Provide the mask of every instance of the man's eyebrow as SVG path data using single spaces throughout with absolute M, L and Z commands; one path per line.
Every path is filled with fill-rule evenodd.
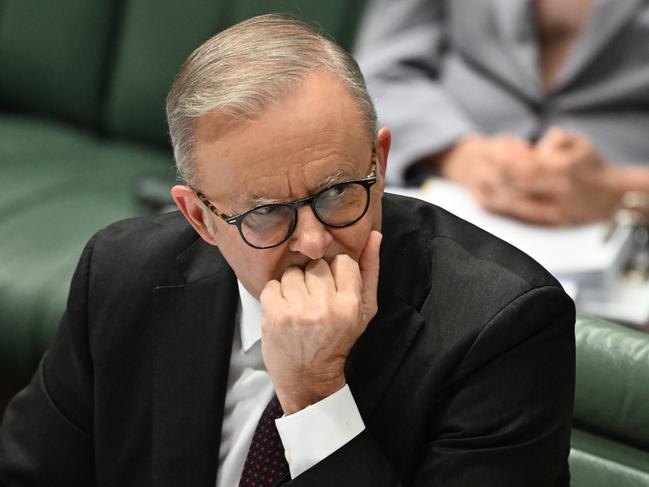
M 345 170 L 340 170 L 332 175 L 326 177 L 322 179 L 312 187 L 310 193 L 311 195 L 315 194 L 324 189 L 338 182 L 343 178 L 345 174 Z
M 283 203 L 284 200 L 270 198 L 259 196 L 252 196 L 239 199 L 235 204 L 233 208 L 235 210 L 235 214 L 239 214 L 260 206 L 271 204 Z
M 284 199 L 269 198 L 262 196 L 251 196 L 242 199 L 238 202 L 235 208 L 240 209 L 237 213 L 243 212 L 260 206 L 271 204 L 279 204 L 288 202 Z M 341 170 L 334 174 L 320 180 L 316 186 L 313 192 L 314 193 L 331 185 L 334 184 L 344 177 L 345 172 Z
M 344 176 L 344 171 L 341 170 L 334 174 L 320 181 L 320 183 L 316 186 L 319 188 L 323 188 L 331 185 L 334 184 Z

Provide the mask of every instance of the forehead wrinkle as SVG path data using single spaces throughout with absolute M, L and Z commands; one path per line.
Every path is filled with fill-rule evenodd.
M 231 212 L 240 213 L 264 204 L 285 203 L 308 196 L 344 179 L 351 179 L 364 176 L 364 166 L 358 158 L 359 141 L 351 146 L 346 141 L 346 136 L 327 127 L 308 130 L 306 135 L 289 132 L 270 141 L 270 145 L 257 144 L 252 152 L 248 151 L 243 158 L 253 163 L 264 163 L 260 167 L 259 176 L 247 184 L 243 191 L 229 191 L 232 197 L 230 201 Z M 283 167 L 282 174 L 274 173 L 269 169 L 283 152 L 282 161 L 295 161 Z M 316 179 L 307 175 L 316 176 L 328 172 L 325 176 Z
M 287 190 L 286 175 L 280 174 L 269 174 L 254 178 L 250 181 L 245 182 L 240 179 L 241 183 L 238 187 L 240 189 L 230 188 L 230 206 L 233 212 L 240 213 L 260 205 L 275 203 L 283 201 L 282 199 L 270 197 L 264 193 L 264 188 L 270 187 L 284 194 Z
M 256 195 L 252 195 L 249 197 L 245 197 L 237 202 L 242 209 L 243 212 L 253 208 L 270 204 L 280 204 L 289 202 L 288 200 L 281 198 L 271 198 L 266 196 Z M 338 182 L 345 176 L 345 170 L 338 170 L 335 174 L 324 177 L 315 185 L 312 194 L 317 193 L 319 190 L 329 186 Z M 289 179 L 289 191 L 293 192 L 291 186 Z
M 303 190 L 299 192 L 290 191 L 297 198 L 305 197 L 315 193 L 339 180 L 349 173 L 354 164 L 346 157 L 335 150 L 328 150 L 326 155 L 318 155 L 313 159 L 300 168 L 296 168 L 293 172 L 293 178 L 289 177 L 289 186 L 292 182 L 297 184 Z M 307 171 L 307 168 L 316 164 L 316 169 L 313 171 Z M 317 179 L 314 177 L 319 173 L 325 175 Z M 312 173 L 312 177 L 307 177 L 308 172 Z M 332 162 L 327 160 L 332 158 Z

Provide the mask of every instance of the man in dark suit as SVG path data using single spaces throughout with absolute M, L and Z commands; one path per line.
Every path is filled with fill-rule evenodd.
M 264 16 L 244 22 L 212 38 L 196 50 L 181 69 L 168 98 L 167 112 L 177 165 L 186 183 L 171 190 L 181 212 L 117 223 L 98 233 L 87 245 L 75 275 L 60 332 L 30 385 L 9 404 L 0 434 L 0 480 L 3 485 L 155 485 L 159 486 L 314 485 L 564 486 L 570 483 L 567 464 L 574 383 L 574 307 L 555 280 L 531 259 L 505 243 L 432 205 L 383 193 L 390 138 L 389 129 L 376 130 L 376 116 L 354 59 L 301 23 L 277 16 Z

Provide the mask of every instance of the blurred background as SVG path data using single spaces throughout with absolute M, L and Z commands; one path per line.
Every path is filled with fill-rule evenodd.
M 496 92 L 476 98 L 452 91 L 462 84 L 452 45 L 482 29 L 492 29 L 496 42 L 474 40 L 491 54 L 506 51 L 502 36 L 526 53 L 531 43 L 541 42 L 540 29 L 509 30 L 496 19 L 534 21 L 535 3 L 522 0 L 186 0 L 180 3 L 167 0 L 0 0 L 0 417 L 7 400 L 28 382 L 56 331 L 66 300 L 70 279 L 85 243 L 97 230 L 116 220 L 170 209 L 169 188 L 176 179 L 164 115 L 164 99 L 176 72 L 190 52 L 213 34 L 251 16 L 271 12 L 288 13 L 312 23 L 358 57 L 378 106 L 380 120 L 395 130 L 395 168 L 388 181 L 393 190 L 435 202 L 524 249 L 558 276 L 581 307 L 576 329 L 578 352 L 577 388 L 572 455 L 573 486 L 649 486 L 649 290 L 647 283 L 646 232 L 641 188 L 634 188 L 636 200 L 622 209 L 616 200 L 594 220 L 556 228 L 483 204 L 467 184 L 441 170 L 438 156 L 447 155 L 466 134 L 493 136 L 506 130 L 533 144 L 551 127 L 563 124 L 557 107 L 568 106 L 567 128 L 574 131 L 577 114 L 589 113 L 569 91 L 574 82 L 566 83 L 564 95 L 530 65 L 535 90 L 515 89 L 516 107 L 509 110 Z M 620 57 L 619 34 L 633 18 L 635 32 L 649 33 L 649 2 L 641 0 L 598 1 L 587 9 L 579 2 L 548 2 L 560 28 L 543 31 L 564 38 L 572 25 L 573 41 L 584 32 L 606 34 Z M 635 46 L 634 56 L 647 61 L 642 73 L 619 88 L 645 94 L 634 105 L 613 96 L 606 106 L 625 107 L 636 115 L 631 124 L 647 135 L 629 136 L 611 145 L 627 148 L 645 142 L 637 154 L 649 154 L 649 100 L 649 36 Z M 511 88 L 511 64 L 495 55 L 491 77 L 503 92 Z M 430 79 L 433 92 L 445 84 L 454 88 L 431 98 L 417 95 L 421 78 Z M 608 17 L 622 18 L 610 34 L 592 19 L 596 8 Z M 492 68 L 488 56 L 467 61 L 472 75 Z M 494 121 L 472 111 L 480 103 L 496 113 L 510 115 Z M 430 145 L 422 144 L 409 135 L 423 127 L 430 132 Z M 612 132 L 597 122 L 595 136 Z M 431 124 L 418 108 L 439 117 Z M 582 74 L 598 80 L 598 69 Z M 459 158 L 471 163 L 469 152 Z

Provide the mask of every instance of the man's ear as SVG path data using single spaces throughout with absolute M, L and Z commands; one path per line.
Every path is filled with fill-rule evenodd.
M 385 184 L 385 178 L 388 160 L 388 155 L 391 144 L 391 133 L 389 129 L 384 127 L 384 128 L 379 129 L 376 139 L 376 150 L 378 162 L 380 177 L 379 181 L 376 182 L 381 185 L 381 191 L 383 191 Z
M 208 226 L 204 220 L 205 216 L 201 206 L 203 204 L 198 198 L 192 189 L 187 186 L 181 185 L 177 185 L 171 188 L 171 195 L 174 201 L 186 219 L 192 226 L 204 241 L 212 245 L 217 246 L 216 242 L 212 233 L 208 230 Z

